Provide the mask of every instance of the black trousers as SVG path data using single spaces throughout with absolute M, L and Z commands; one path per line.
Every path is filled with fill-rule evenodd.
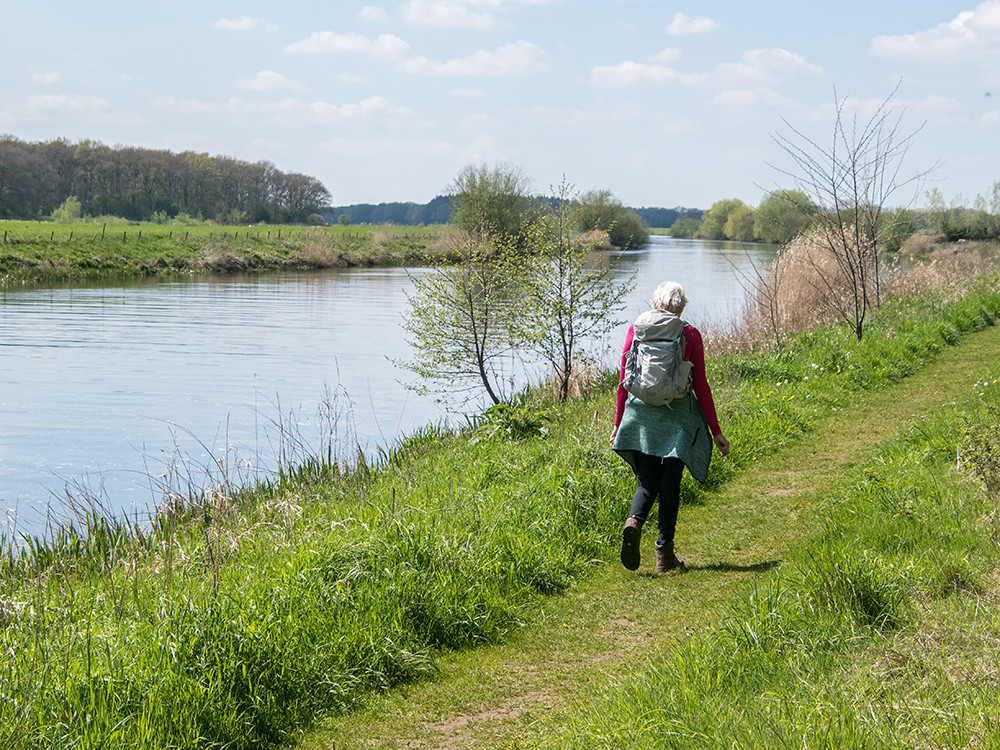
M 681 479 L 685 464 L 678 458 L 661 458 L 635 452 L 633 466 L 638 482 L 630 510 L 630 516 L 635 516 L 640 523 L 645 523 L 654 503 L 659 499 L 658 514 L 659 543 L 673 543 L 679 505 Z

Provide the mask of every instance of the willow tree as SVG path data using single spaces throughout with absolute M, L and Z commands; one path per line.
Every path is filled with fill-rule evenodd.
M 455 179 L 447 191 L 453 210 L 452 223 L 461 230 L 473 235 L 507 244 L 523 244 L 525 228 L 530 225 L 534 217 L 534 203 L 530 196 L 530 183 L 518 167 L 510 164 L 501 164 L 491 167 L 484 164 L 466 166 Z
M 790 135 L 778 134 L 772 137 L 792 159 L 793 168 L 778 170 L 794 180 L 796 188 L 809 198 L 815 230 L 812 236 L 835 261 L 835 275 L 817 265 L 820 291 L 840 316 L 852 325 L 856 339 L 861 341 L 867 313 L 880 302 L 880 239 L 886 236 L 885 225 L 889 215 L 885 204 L 906 185 L 915 185 L 914 196 L 926 172 L 905 178 L 901 176 L 902 165 L 917 130 L 906 133 L 901 130 L 901 114 L 896 114 L 890 103 L 895 90 L 878 105 L 867 120 L 859 122 L 857 115 L 849 119 L 845 111 L 847 102 L 834 96 L 836 114 L 830 145 L 822 145 L 789 125 Z

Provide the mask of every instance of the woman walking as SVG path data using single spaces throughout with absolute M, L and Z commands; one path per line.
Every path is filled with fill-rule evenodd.
M 692 326 L 683 323 L 684 360 L 690 363 L 692 387 L 686 394 L 662 405 L 652 405 L 628 393 L 621 384 L 617 391 L 615 425 L 611 435 L 612 448 L 630 465 L 637 478 L 637 486 L 622 534 L 621 561 L 628 570 L 637 570 L 640 564 L 639 546 L 641 531 L 654 502 L 658 501 L 658 537 L 655 544 L 656 571 L 666 572 L 684 565 L 674 553 L 674 536 L 679 505 L 681 476 L 685 465 L 698 481 L 705 482 L 714 443 L 724 457 L 729 454 L 729 444 L 719 425 L 711 389 L 706 379 L 703 342 L 700 332 Z M 650 330 L 660 330 L 671 322 L 676 324 L 687 303 L 683 288 L 674 281 L 659 284 L 650 301 L 653 309 L 640 316 L 628 331 L 622 358 L 620 383 L 624 377 L 626 357 L 637 337 L 641 340 Z

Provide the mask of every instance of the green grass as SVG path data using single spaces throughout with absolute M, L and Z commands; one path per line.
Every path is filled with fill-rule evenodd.
M 1000 439 L 1000 367 L 994 366 L 947 408 L 913 423 L 879 448 L 819 499 L 820 529 L 803 544 L 794 545 L 779 571 L 757 580 L 749 590 L 729 604 L 710 630 L 644 665 L 609 696 L 590 695 L 565 721 L 566 732 L 556 740 L 522 746 L 590 748 L 921 747 L 994 747 L 1000 739 L 996 685 L 1000 621 L 996 609 L 1000 532 L 994 498 L 984 492 L 984 484 L 997 479 L 997 466 L 987 461 L 956 466 L 956 450 L 965 441 Z
M 639 654 L 646 631 L 672 639 L 709 627 L 743 590 L 748 576 L 768 575 L 792 544 L 815 503 L 778 486 L 748 502 L 744 481 L 796 482 L 789 456 L 822 426 L 858 424 L 842 417 L 862 402 L 881 430 L 899 414 L 881 414 L 871 398 L 947 353 L 949 360 L 972 346 L 955 347 L 1000 314 L 1000 294 L 992 277 L 957 301 L 930 299 L 888 306 L 860 345 L 838 327 L 799 337 L 780 353 L 713 359 L 711 375 L 734 454 L 714 463 L 706 487 L 686 483 L 679 543 L 696 538 L 720 553 L 687 555 L 693 570 L 682 576 L 624 576 L 616 565 L 618 533 L 634 483 L 623 463 L 607 449 L 614 378 L 609 376 L 585 397 L 561 409 L 540 394 L 526 407 L 530 423 L 546 412 L 544 436 L 495 428 L 455 435 L 429 427 L 378 458 L 351 465 L 314 461 L 286 469 L 280 482 L 243 490 L 221 478 L 202 498 L 177 498 L 148 530 L 97 517 L 9 554 L 0 567 L 0 617 L 5 658 L 0 676 L 0 745 L 20 748 L 86 746 L 262 747 L 288 743 L 316 721 L 335 721 L 316 745 L 359 746 L 379 736 L 388 748 L 426 724 L 396 704 L 377 721 L 364 709 L 426 689 L 424 703 L 443 722 L 457 710 L 483 716 L 485 700 L 538 678 L 525 718 L 547 702 L 564 704 L 559 689 L 585 696 L 588 684 L 607 695 L 607 677 L 637 674 L 621 653 Z M 759 642 L 759 653 L 797 661 L 817 652 L 828 670 L 851 661 L 844 650 L 861 638 L 898 637 L 915 624 L 919 609 L 909 587 L 919 567 L 890 556 L 891 539 L 858 554 L 832 526 L 813 555 L 822 565 L 792 578 L 787 562 L 778 569 L 797 587 L 790 591 L 762 580 L 758 597 L 737 605 L 726 627 L 690 646 L 721 656 L 701 667 L 692 654 L 689 704 L 707 692 L 696 684 L 703 674 L 718 705 L 724 685 L 715 665 Z M 550 733 L 575 746 L 596 732 L 613 733 L 623 720 L 613 709 L 585 708 Z M 761 658 L 750 655 L 739 669 L 748 676 L 747 696 L 763 696 L 770 673 L 791 687 L 803 672 L 760 671 Z M 965 566 L 957 553 L 931 591 L 957 580 L 980 582 L 989 557 L 982 551 Z M 670 660 L 652 663 L 636 688 L 657 701 L 656 674 L 675 668 Z M 841 476 L 851 465 L 830 462 L 813 470 Z M 691 713 L 692 726 L 708 725 L 711 713 Z M 811 627 L 809 614 L 838 628 Z M 917 538 L 910 560 L 930 543 Z M 770 616 L 787 602 L 791 616 Z M 470 676 L 450 680 L 465 665 Z M 600 588 L 612 581 L 615 597 Z
M 111 223 L 65 223 L 0 221 L 4 239 L 0 247 L 0 287 L 27 283 L 144 276 L 288 269 L 314 269 L 351 266 L 394 265 L 434 262 L 442 256 L 442 227 L 325 227 L 178 225 Z

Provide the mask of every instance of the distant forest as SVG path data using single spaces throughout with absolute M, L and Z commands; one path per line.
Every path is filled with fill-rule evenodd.
M 163 222 L 178 218 L 204 219 L 224 224 L 288 223 L 334 223 L 360 225 L 388 224 L 406 226 L 445 224 L 451 220 L 452 208 L 448 196 L 437 196 L 428 203 L 398 202 L 331 207 L 331 194 L 319 180 L 304 174 L 281 172 L 269 161 L 248 162 L 228 157 L 188 151 L 180 153 L 126 146 L 111 147 L 89 139 L 74 144 L 63 138 L 44 142 L 26 142 L 9 135 L 0 135 L 0 219 L 40 220 L 49 218 L 70 197 L 78 199 L 83 217 L 119 217 L 134 221 Z M 680 216 L 700 219 L 703 212 L 694 208 L 631 208 L 652 228 L 670 228 Z
M 329 212 L 324 213 L 324 219 L 329 223 L 368 225 L 390 224 L 409 226 L 440 224 L 449 223 L 453 211 L 447 196 L 438 196 L 425 205 L 409 202 L 400 202 L 373 204 L 357 204 L 332 208 Z M 697 209 L 644 207 L 631 209 L 652 228 L 670 228 L 679 217 L 689 217 L 700 221 L 703 212 Z
M 0 219 L 47 219 L 68 197 L 77 197 L 84 216 L 114 216 L 136 221 L 170 219 L 182 215 L 230 224 L 271 223 L 309 223 L 330 210 L 331 195 L 321 182 L 307 175 L 281 172 L 267 160 L 253 163 L 195 152 L 177 153 L 124 146 L 110 147 L 95 141 L 70 142 L 64 139 L 31 143 L 0 134 Z

